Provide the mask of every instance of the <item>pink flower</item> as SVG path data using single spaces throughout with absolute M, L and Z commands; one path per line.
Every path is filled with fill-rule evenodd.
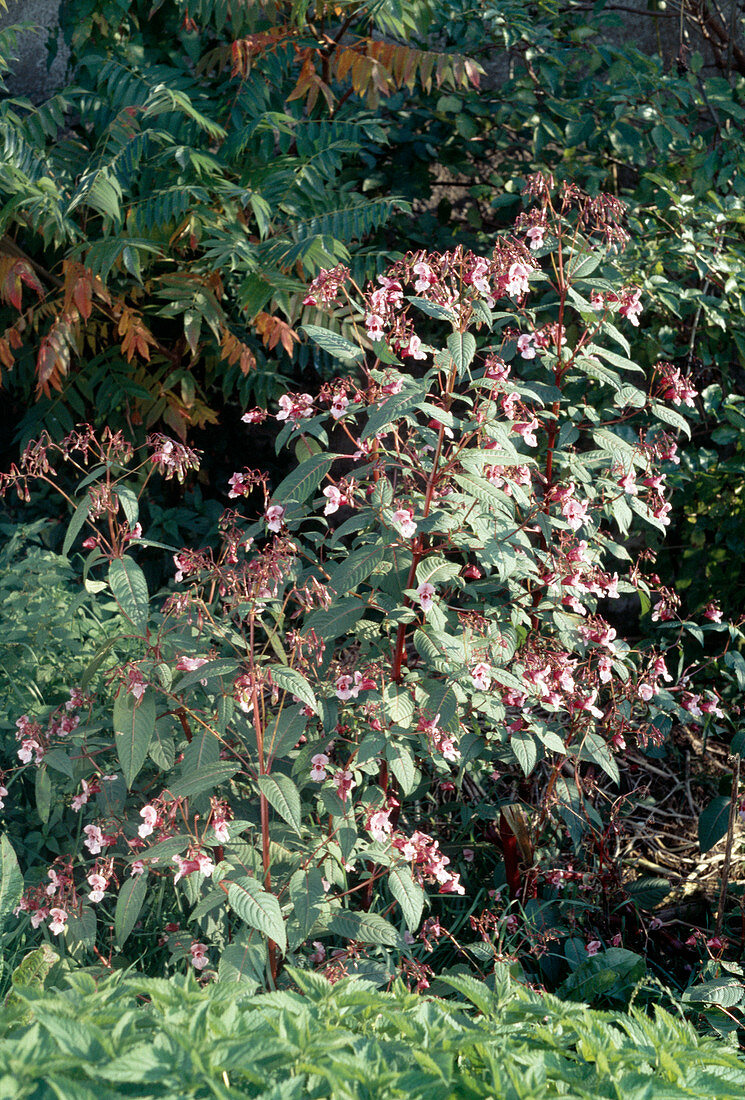
M 413 271 L 418 277 L 414 285 L 414 289 L 418 294 L 427 291 L 437 280 L 432 268 L 424 262 L 418 262 L 413 267 Z
M 338 394 L 334 396 L 330 409 L 331 415 L 334 419 L 340 419 L 345 413 L 349 404 L 348 398 L 342 394 Z
M 467 862 L 473 862 L 475 854 L 473 849 L 467 847 L 462 849 L 462 853 L 463 859 Z
M 569 527 L 574 531 L 579 530 L 582 526 L 586 519 L 589 505 L 589 500 L 580 501 L 570 496 L 562 505 L 562 512 L 567 521 Z
M 208 965 L 208 960 L 206 953 L 208 949 L 208 945 L 194 941 L 190 948 L 190 952 L 192 957 L 192 965 L 195 969 L 200 971 Z
M 301 419 L 313 417 L 313 399 L 311 395 L 304 393 L 291 395 L 285 393 L 279 400 L 280 412 L 276 414 L 277 421 L 291 420 L 295 425 Z
M 62 934 L 65 930 L 68 919 L 68 914 L 64 909 L 58 908 L 52 908 L 49 912 L 50 917 L 52 918 L 49 924 L 49 930 L 54 935 Z
M 517 422 L 512 425 L 512 430 L 521 435 L 527 446 L 532 447 L 537 447 L 537 439 L 535 432 L 539 427 L 539 421 L 534 417 L 528 422 Z
M 393 514 L 392 521 L 404 538 L 409 538 L 413 536 L 416 530 L 417 525 L 413 520 L 413 510 L 406 508 L 398 508 Z
M 425 614 L 431 610 L 434 605 L 433 598 L 436 594 L 436 590 L 433 585 L 428 582 L 424 582 L 417 587 L 416 593 L 422 609 Z
M 143 819 L 143 823 L 138 828 L 138 834 L 143 839 L 153 833 L 154 829 L 158 822 L 158 811 L 151 805 L 146 805 L 140 811 L 140 815 Z
M 618 484 L 626 494 L 634 496 L 638 495 L 638 488 L 636 484 L 636 477 L 635 472 L 632 468 L 629 473 L 619 479 Z
M 590 957 L 594 956 L 598 954 L 602 948 L 602 943 L 598 940 L 592 940 L 587 943 L 586 948 L 587 955 Z
M 255 409 L 249 410 L 241 416 L 241 421 L 249 424 L 260 423 L 265 419 L 266 411 L 255 407 Z
M 722 611 L 716 602 L 712 601 L 705 606 L 704 613 L 704 617 L 716 623 L 720 623 L 722 620 Z
M 530 269 L 524 264 L 516 262 L 509 267 L 507 280 L 505 284 L 505 290 L 508 295 L 516 298 L 521 296 L 529 291 L 528 277 L 530 273 Z
M 490 687 L 491 681 L 491 667 L 486 663 L 480 662 L 470 671 L 471 678 L 474 687 L 485 692 Z
M 101 828 L 95 825 L 86 825 L 83 830 L 86 836 L 84 844 L 93 855 L 99 854 L 106 845 L 106 839 L 103 834 Z
M 384 336 L 384 319 L 379 315 L 375 313 L 368 313 L 365 318 L 365 326 L 368 337 L 372 340 L 382 340 Z
M 314 950 L 309 957 L 309 962 L 316 965 L 319 965 L 325 961 L 326 957 L 326 947 L 319 941 L 313 941 Z
M 89 895 L 89 900 L 94 903 L 100 902 L 104 896 L 107 883 L 107 879 L 99 873 L 93 872 L 87 876 L 87 880 L 91 888 Z
M 628 289 L 623 292 L 619 313 L 628 319 L 632 325 L 638 327 L 639 322 L 638 317 L 642 311 L 641 298 L 642 293 L 640 289 Z
M 192 657 L 182 656 L 177 659 L 176 666 L 176 670 L 190 672 L 195 671 L 208 662 L 208 658 L 202 657 Z
M 280 531 L 284 520 L 285 508 L 279 505 L 270 505 L 266 511 L 264 517 L 269 531 L 276 533 Z
M 134 877 L 144 873 L 145 869 L 144 862 L 140 860 L 136 860 L 131 864 L 130 871 L 130 876 Z
M 345 503 L 345 498 L 338 488 L 330 485 L 323 489 L 323 495 L 327 498 L 327 502 L 324 508 L 324 515 L 329 515 L 335 513 L 339 508 L 342 503 Z
M 613 947 L 618 947 L 622 946 L 622 937 L 621 933 L 616 933 L 612 938 L 611 942 Z
M 383 842 L 391 835 L 392 827 L 389 818 L 390 810 L 378 811 L 372 814 L 368 822 L 367 828 L 374 840 Z
M 406 346 L 401 348 L 401 354 L 416 360 L 424 360 L 426 357 L 426 352 L 423 351 L 420 338 L 414 333 L 412 333 Z
M 360 690 L 370 690 L 376 686 L 375 681 L 356 670 L 353 675 L 343 674 L 338 677 L 336 683 L 336 693 L 338 698 L 342 701 L 347 701 L 351 698 L 358 698 Z
M 612 678 L 612 663 L 610 658 L 603 654 L 598 660 L 598 673 L 601 683 L 608 683 Z
M 529 240 L 531 250 L 537 250 L 541 248 L 544 242 L 545 227 L 538 225 L 528 228 L 526 235 Z
M 318 753 L 312 757 L 311 762 L 312 765 L 310 773 L 310 778 L 315 782 L 323 782 L 326 778 L 326 768 L 330 762 L 328 756 L 323 753 Z
M 350 770 L 339 770 L 332 777 L 332 781 L 342 802 L 346 802 L 349 794 L 356 785 L 356 783 Z
M 637 686 L 637 691 L 639 696 L 642 701 L 647 702 L 653 698 L 655 694 L 655 687 L 650 683 L 642 681 Z
M 523 359 L 529 360 L 536 357 L 536 350 L 534 344 L 534 335 L 529 333 L 522 333 L 517 341 L 517 348 Z

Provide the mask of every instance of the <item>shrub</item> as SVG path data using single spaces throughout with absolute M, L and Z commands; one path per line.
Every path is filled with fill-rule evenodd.
M 79 429 L 58 445 L 40 439 L 3 481 L 25 494 L 34 478 L 54 485 L 56 455 L 81 478 L 65 549 L 84 534 L 88 590 L 113 595 L 122 613 L 129 660 L 104 666 L 109 691 L 87 695 L 92 673 L 106 659 L 110 638 L 58 713 L 17 720 L 21 767 L 4 779 L 11 799 L 21 798 L 34 774 L 36 809 L 56 859 L 29 869 L 22 919 L 63 941 L 74 956 L 113 952 L 161 969 L 174 961 L 264 981 L 313 942 L 312 962 L 386 981 L 397 965 L 426 987 L 426 953 L 440 938 L 464 955 L 454 933 L 479 933 L 470 955 L 488 967 L 522 913 L 551 980 L 588 956 L 624 931 L 610 907 L 625 898 L 608 846 L 626 796 L 614 794 L 627 744 L 663 743 L 675 716 L 707 723 L 720 713 L 716 691 L 675 684 L 666 662 L 679 651 L 630 646 L 599 612 L 620 593 L 655 602 L 655 618 L 675 620 L 675 597 L 626 549 L 632 522 L 664 532 L 669 512 L 660 464 L 675 460 L 674 431 L 687 429 L 675 406 L 693 399 L 689 382 L 662 362 L 646 394 L 620 326 L 637 320 L 640 292 L 614 282 L 613 251 L 625 242 L 620 203 L 535 177 L 527 189 L 536 202 L 487 258 L 466 252 L 408 255 L 362 295 L 342 267 L 318 276 L 309 293 L 359 332 L 359 344 L 318 326 L 305 329 L 318 345 L 362 373 L 327 385 L 318 397 L 289 393 L 280 399 L 281 444 L 293 442 L 300 463 L 272 492 L 260 470 L 237 470 L 228 494 L 259 515 L 253 521 L 234 508 L 223 515 L 219 550 L 173 547 L 177 588 L 156 603 L 133 554 L 155 548 L 142 534 L 138 507 L 155 475 L 183 479 L 199 463 L 195 451 L 157 434 L 137 453 L 120 434 Z M 427 907 L 433 909 L 414 952 L 406 951 Z M 559 918 L 552 904 L 565 886 L 573 899 Z M 258 408 L 244 417 L 253 424 L 268 415 Z M 599 908 L 584 901 L 594 891 L 605 900 Z

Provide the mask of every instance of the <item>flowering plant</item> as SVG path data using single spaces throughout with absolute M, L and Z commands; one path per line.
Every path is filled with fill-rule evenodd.
M 593 792 L 620 781 L 618 761 L 631 739 L 642 746 L 662 741 L 675 713 L 700 720 L 719 709 L 715 692 L 697 695 L 676 684 L 664 652 L 630 647 L 608 619 L 620 597 L 655 599 L 654 618 L 673 618 L 677 602 L 626 546 L 632 522 L 663 532 L 669 521 L 664 478 L 695 391 L 671 364 L 660 363 L 648 387 L 629 354 L 623 324 L 638 325 L 642 304 L 637 288 L 614 285 L 612 255 L 626 243 L 620 202 L 536 177 L 527 182 L 533 205 L 487 257 L 464 251 L 407 254 L 365 291 L 355 287 L 344 267 L 320 274 L 307 298 L 355 327 L 358 344 L 319 326 L 305 330 L 314 343 L 355 369 L 320 390 L 281 398 L 279 445 L 294 443 L 300 464 L 272 491 L 262 471 L 239 469 L 230 480 L 219 549 L 173 548 L 174 589 L 155 602 L 135 555 L 146 547 L 137 505 L 152 475 L 182 478 L 199 463 L 197 452 L 158 435 L 137 452 L 120 435 L 79 430 L 57 447 L 42 439 L 3 480 L 25 496 L 32 478 L 55 483 L 53 452 L 80 468 L 81 481 L 65 549 L 84 533 L 86 585 L 111 592 L 121 612 L 122 632 L 140 652 L 107 673 L 113 707 L 86 694 L 93 671 L 46 726 L 25 716 L 18 721 L 19 761 L 36 772 L 39 815 L 79 825 L 78 838 L 25 893 L 20 907 L 31 924 L 103 952 L 111 919 L 117 944 L 158 942 L 201 972 L 264 974 L 312 942 L 316 963 L 325 960 L 324 936 L 386 949 L 404 949 L 419 927 L 426 904 L 443 914 L 465 904 L 473 851 L 460 845 L 477 835 L 503 851 L 502 881 L 513 897 L 527 897 L 539 881 L 535 852 L 547 830 L 578 848 L 589 835 L 603 845 L 606 827 Z M 462 810 L 460 826 L 442 811 L 455 791 Z M 243 417 L 251 425 L 268 415 L 257 408 Z M 9 798 L 18 772 L 4 778 Z

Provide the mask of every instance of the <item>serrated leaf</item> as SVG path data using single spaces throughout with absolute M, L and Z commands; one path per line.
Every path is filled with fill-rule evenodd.
M 537 748 L 533 734 L 526 730 L 518 730 L 511 735 L 509 744 L 525 776 L 530 776 L 537 762 Z
M 311 708 L 314 712 L 318 714 L 318 704 L 314 693 L 307 679 L 298 670 L 280 665 L 270 665 L 269 670 L 272 681 L 275 685 L 291 694 Z
M 382 544 L 362 546 L 348 555 L 330 574 L 328 586 L 341 596 L 353 591 L 374 572 L 377 567 L 388 557 L 389 547 Z M 359 607 L 359 601 L 354 601 L 355 605 Z
M 334 453 L 320 453 L 313 455 L 305 460 L 281 482 L 273 494 L 273 498 L 283 503 L 293 501 L 299 504 L 303 502 L 314 493 L 336 459 L 341 456 Z
M 154 691 L 149 687 L 139 702 L 122 687 L 114 702 L 113 713 L 113 722 L 116 750 L 127 787 L 131 788 L 132 783 L 145 761 L 155 727 L 156 713 Z
M 144 574 L 137 564 L 129 557 L 112 559 L 109 567 L 108 582 L 115 599 L 122 611 L 141 635 L 146 634 L 149 612 L 149 598 L 147 584 Z
M 432 302 L 427 299 L 413 296 L 406 296 L 406 300 L 412 304 L 419 310 L 426 315 L 432 318 L 446 320 L 450 322 L 457 322 L 457 316 L 453 311 L 442 305 Z
M 227 761 L 219 761 L 206 765 L 198 770 L 182 777 L 166 788 L 173 798 L 193 797 L 215 788 L 228 781 L 240 770 L 240 766 Z
M 273 808 L 299 835 L 301 831 L 301 804 L 299 792 L 294 782 L 288 776 L 281 774 L 273 775 L 258 775 L 257 784 L 262 793 Z
M 460 333 L 456 332 L 451 334 L 447 340 L 447 347 L 453 359 L 459 374 L 464 372 L 470 365 L 474 357 L 476 350 L 476 341 L 474 336 L 470 332 Z
M 323 884 L 323 874 L 319 868 L 312 867 L 306 870 L 297 870 L 290 879 L 290 896 L 292 903 L 294 916 L 298 923 L 301 938 L 300 942 L 305 939 L 323 912 L 326 901 L 326 894 Z
M 314 630 L 317 636 L 324 641 L 327 645 L 339 637 L 346 636 L 363 615 L 364 605 L 360 599 L 351 597 L 339 600 L 327 609 L 319 608 L 314 610 L 305 621 L 305 626 L 308 631 Z
M 19 903 L 23 890 L 24 880 L 14 850 L 7 837 L 3 834 L 0 838 L 0 928 Z
M 140 874 L 128 877 L 121 887 L 117 900 L 115 912 L 114 927 L 116 941 L 120 947 L 124 944 L 132 931 L 139 917 L 147 892 L 147 885 L 148 873 L 146 871 Z
M 410 932 L 416 931 L 421 920 L 425 897 L 422 887 L 414 881 L 410 869 L 405 866 L 391 868 L 388 875 L 388 883 L 391 893 L 400 905 L 402 914 Z
M 401 938 L 396 928 L 382 917 L 375 913 L 341 912 L 333 915 L 328 924 L 329 933 L 341 936 L 346 939 L 384 946 L 397 947 L 401 945 Z
M 364 354 L 362 350 L 341 335 L 314 325 L 303 325 L 302 330 L 309 338 L 326 352 L 335 358 L 345 361 L 352 361 L 361 359 Z
M 235 912 L 248 926 L 261 932 L 274 941 L 283 954 L 286 950 L 287 944 L 285 927 L 277 898 L 263 890 L 257 880 L 246 876 L 228 883 L 228 900 L 231 907 Z

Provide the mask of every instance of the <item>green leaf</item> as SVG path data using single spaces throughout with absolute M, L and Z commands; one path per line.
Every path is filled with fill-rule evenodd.
M 319 868 L 312 867 L 306 870 L 300 869 L 293 874 L 290 880 L 290 896 L 292 903 L 294 916 L 298 923 L 299 929 L 300 943 L 306 938 L 322 914 L 326 903 L 326 894 L 323 884 L 323 874 Z
M 395 927 L 378 914 L 347 911 L 334 914 L 328 924 L 328 932 L 350 940 L 357 940 L 364 943 L 394 947 L 401 947 L 401 938 Z
M 279 773 L 274 775 L 258 775 L 257 780 L 257 785 L 270 804 L 283 819 L 299 834 L 301 830 L 301 804 L 299 792 L 295 784 L 288 776 Z
M 263 890 L 256 879 L 245 876 L 228 884 L 228 901 L 233 910 L 248 926 L 261 932 L 274 941 L 283 954 L 286 950 L 287 945 L 285 928 L 277 898 Z
M 511 735 L 509 744 L 523 772 L 527 777 L 531 774 L 537 761 L 537 747 L 533 734 L 526 730 L 518 730 Z
M 210 680 L 233 675 L 239 667 L 239 662 L 231 658 L 219 658 L 208 662 L 191 672 L 187 672 L 177 683 L 175 690 L 179 693 L 195 684 L 201 684 L 201 680 Z
M 302 462 L 292 473 L 286 476 L 271 496 L 283 504 L 291 501 L 302 503 L 315 492 L 336 459 L 341 456 L 336 454 L 321 453 L 313 455 Z
M 351 361 L 361 359 L 364 354 L 362 350 L 341 335 L 314 325 L 305 325 L 301 328 L 311 340 L 332 356 L 343 361 Z
M 410 870 L 407 866 L 393 867 L 388 873 L 388 884 L 392 895 L 398 901 L 405 921 L 409 930 L 413 933 L 418 927 L 421 920 L 425 898 L 423 888 L 414 881 Z
M 119 892 L 116 905 L 114 923 L 115 938 L 120 947 L 124 944 L 132 931 L 139 917 L 147 892 L 147 885 L 148 873 L 146 871 L 140 874 L 132 876 L 125 880 Z
M 120 485 L 115 485 L 113 491 L 118 498 L 129 527 L 131 531 L 138 521 L 139 515 L 139 503 L 136 495 L 130 488 Z
M 406 296 L 406 300 L 412 304 L 424 314 L 432 318 L 446 320 L 450 322 L 457 322 L 457 316 L 451 309 L 423 298 L 411 296 Z
M 740 1003 L 745 992 L 745 987 L 742 982 L 732 975 L 720 977 L 691 987 L 683 993 L 682 1000 L 689 1003 L 702 1003 L 715 1004 L 722 1008 L 730 1008 Z
M 240 765 L 225 761 L 218 761 L 204 766 L 198 770 L 182 777 L 166 788 L 173 798 L 193 797 L 213 789 L 230 780 L 240 769 Z
M 306 678 L 297 670 L 281 665 L 270 665 L 269 670 L 272 682 L 281 689 L 290 693 L 318 714 L 318 704 L 312 688 Z
M 421 398 L 421 394 L 413 394 L 409 391 L 390 396 L 378 407 L 371 412 L 367 422 L 360 436 L 362 441 L 373 437 L 389 424 L 398 420 L 415 409 Z
M 348 555 L 336 568 L 331 571 L 328 583 L 328 587 L 332 589 L 340 596 L 356 590 L 358 586 L 370 576 L 383 561 L 387 559 L 390 548 L 380 543 L 360 547 Z M 358 599 L 351 602 L 355 607 L 360 608 Z
M 69 523 L 63 544 L 62 553 L 65 557 L 68 555 L 77 537 L 84 525 L 87 519 L 90 510 L 91 502 L 90 494 L 86 494 L 82 501 L 78 504 Z
M 707 806 L 700 815 L 698 825 L 699 844 L 701 853 L 706 853 L 724 837 L 728 830 L 730 803 L 730 798 L 723 796 L 716 796 Z
M 470 332 L 464 333 L 452 333 L 447 340 L 447 347 L 455 363 L 458 373 L 461 374 L 469 367 L 474 357 L 476 350 L 476 341 L 474 336 Z
M 0 927 L 20 902 L 24 884 L 18 861 L 13 848 L 6 836 L 2 835 L 0 839 Z
M 317 636 L 324 641 L 327 645 L 339 637 L 346 636 L 363 615 L 364 605 L 360 599 L 352 597 L 337 600 L 329 609 L 317 608 L 305 619 L 305 627 L 307 631 L 314 630 Z
M 109 567 L 108 580 L 112 592 L 122 611 L 141 635 L 145 634 L 148 621 L 148 606 L 149 600 L 147 584 L 144 574 L 137 564 L 129 557 L 112 560 Z
M 139 702 L 122 686 L 114 702 L 113 713 L 113 722 L 116 750 L 127 787 L 131 788 L 132 783 L 144 764 L 155 728 L 156 710 L 154 691 L 149 687 Z

